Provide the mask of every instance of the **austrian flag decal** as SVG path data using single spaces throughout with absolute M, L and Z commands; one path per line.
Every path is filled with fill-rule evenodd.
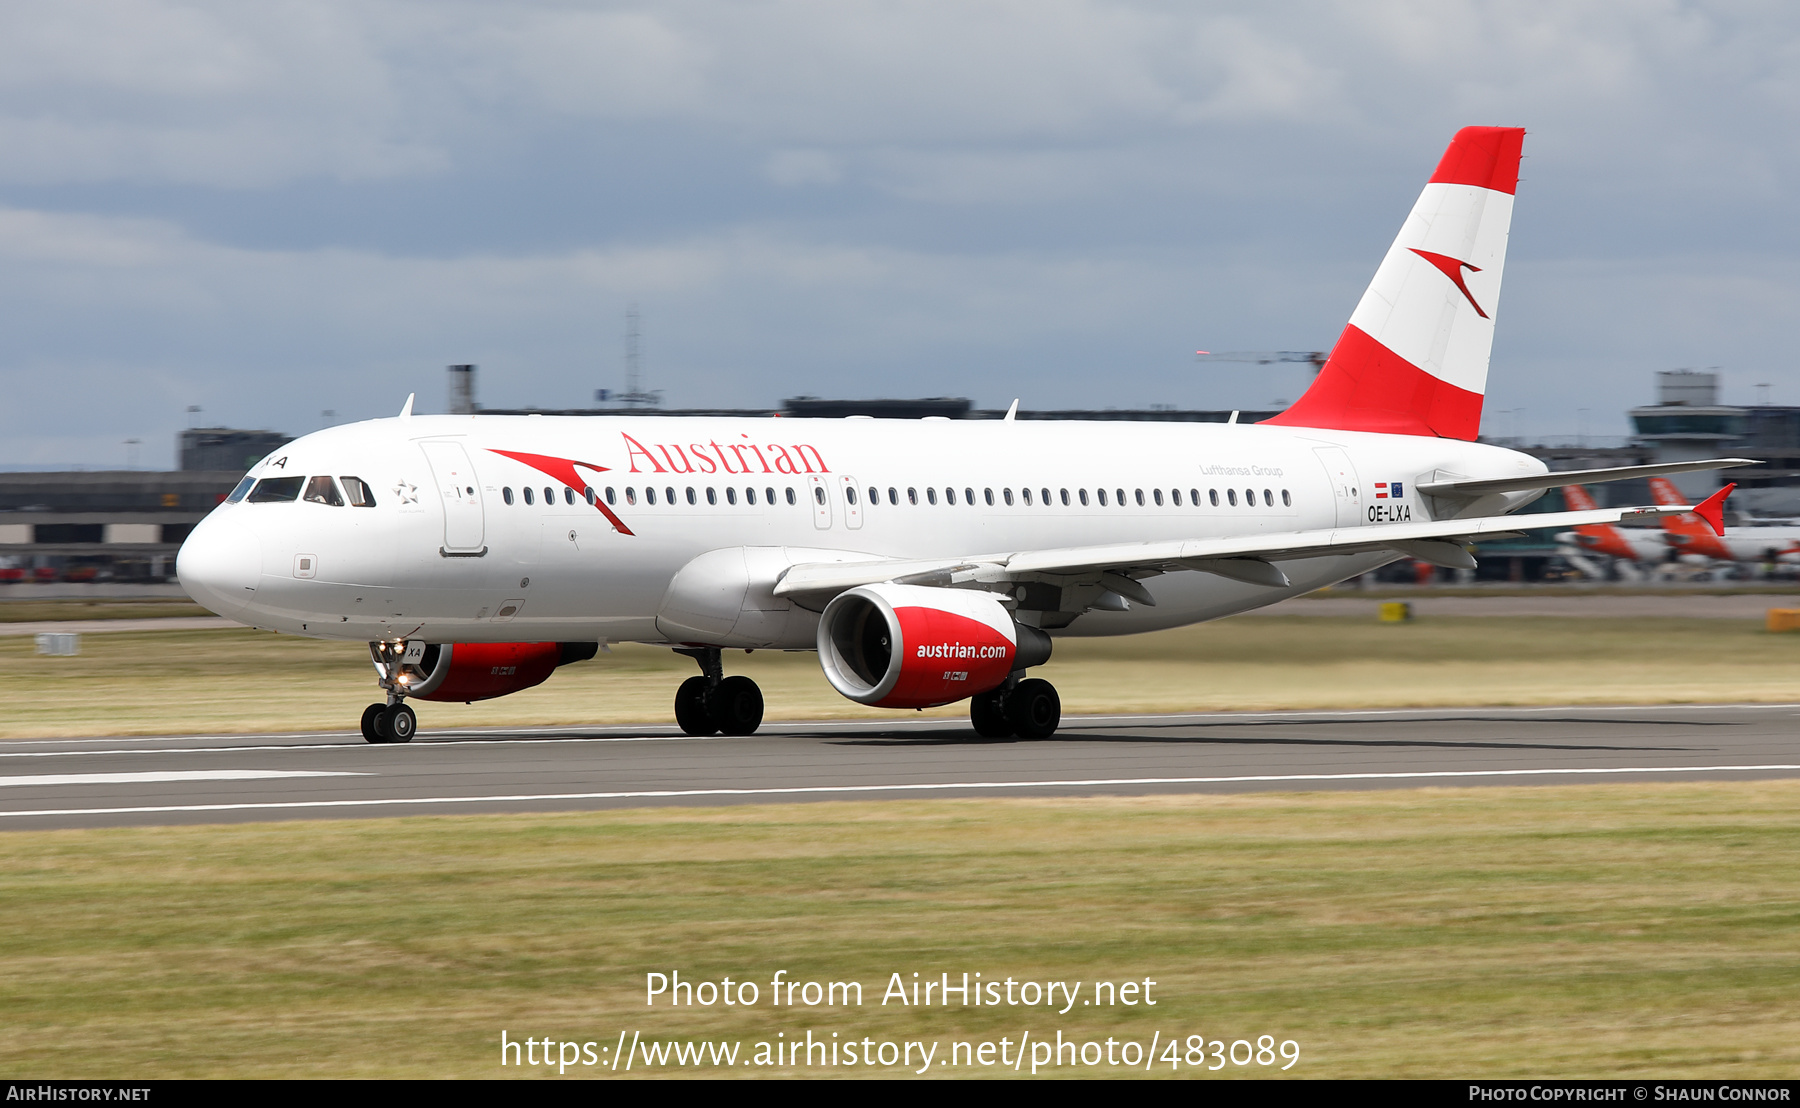
M 1374 486 L 1376 499 L 1401 499 L 1404 494 L 1402 482 L 1395 481 L 1393 482 L 1376 482 Z

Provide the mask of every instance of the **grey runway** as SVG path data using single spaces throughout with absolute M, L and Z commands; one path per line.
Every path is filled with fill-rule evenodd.
M 432 731 L 403 746 L 370 745 L 350 734 L 128 737 L 0 742 L 0 829 L 223 822 L 916 797 L 1065 796 L 1800 777 L 1800 704 L 1196 714 L 1074 717 L 1049 741 L 980 740 L 962 721 L 770 723 L 753 738 L 689 738 L 668 727 L 628 726 Z

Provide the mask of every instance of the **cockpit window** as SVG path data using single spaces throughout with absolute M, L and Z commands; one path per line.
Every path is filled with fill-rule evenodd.
M 330 506 L 344 506 L 344 501 L 330 476 L 321 475 L 310 478 L 306 486 L 303 498 L 306 502 L 322 504 Z
M 226 498 L 226 503 L 238 503 L 243 499 L 255 483 L 255 479 L 246 475 Z
M 348 500 L 352 506 L 370 508 L 376 506 L 376 502 L 369 484 L 358 477 L 344 476 L 339 479 Z
M 246 499 L 252 503 L 293 502 L 299 496 L 305 477 L 291 477 L 269 478 L 260 480 Z

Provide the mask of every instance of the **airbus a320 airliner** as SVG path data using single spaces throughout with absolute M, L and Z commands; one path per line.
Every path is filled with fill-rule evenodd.
M 260 629 L 368 643 L 384 699 L 364 711 L 361 731 L 370 742 L 408 742 L 418 725 L 409 700 L 476 701 L 524 690 L 610 641 L 661 644 L 693 656 L 701 670 L 675 692 L 674 717 L 686 733 L 747 735 L 761 724 L 764 698 L 749 678 L 724 675 L 725 650 L 817 650 L 826 680 L 851 701 L 902 710 L 969 700 L 972 725 L 983 736 L 1048 737 L 1061 721 L 1056 689 L 1025 672 L 1047 661 L 1058 636 L 1128 634 L 1211 620 L 1277 602 L 1405 558 L 1471 568 L 1466 542 L 1519 527 L 1508 514 L 1556 486 L 1725 466 L 1729 459 L 1551 474 L 1532 456 L 1476 442 L 1524 130 L 1473 126 L 1455 135 L 1310 389 L 1288 410 L 1257 425 L 924 420 L 412 415 L 336 427 L 300 438 L 259 463 L 183 544 L 177 573 L 188 594 L 214 612 Z M 1690 510 L 1686 505 L 1534 514 L 1531 527 L 1569 527 Z M 1724 491 L 1691 509 L 1719 528 Z

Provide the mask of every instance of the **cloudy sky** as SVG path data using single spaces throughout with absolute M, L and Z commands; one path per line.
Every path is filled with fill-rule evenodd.
M 305 432 L 326 422 L 391 414 L 415 390 L 422 410 L 443 409 L 445 363 L 478 362 L 488 406 L 586 406 L 597 387 L 620 388 L 625 307 L 641 307 L 645 379 L 674 406 L 770 406 L 785 396 L 966 395 L 985 405 L 1261 407 L 1304 387 L 1297 368 L 1196 364 L 1193 351 L 1328 348 L 1452 132 L 1467 123 L 1529 128 L 1485 422 L 1492 434 L 1623 434 L 1623 408 L 1650 399 L 1652 369 L 1722 366 L 1728 399 L 1800 403 L 1794 348 L 1800 316 L 1800 7 L 1782 2 L 1363 0 L 1307 3 L 775 0 L 549 3 L 19 1 L 0 8 L 0 465 L 118 465 L 138 437 L 143 465 L 166 465 L 190 404 L 206 423 Z

